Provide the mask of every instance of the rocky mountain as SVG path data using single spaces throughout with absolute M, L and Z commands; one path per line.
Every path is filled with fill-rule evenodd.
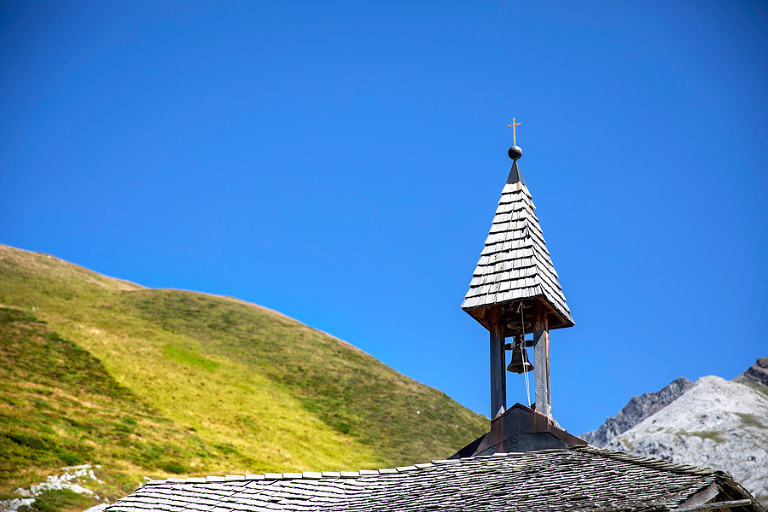
M 766 356 L 757 360 L 755 364 L 751 366 L 748 370 L 733 380 L 744 384 L 762 387 L 766 393 L 768 391 L 768 356 Z
M 683 377 L 679 377 L 661 390 L 654 393 L 646 393 L 640 396 L 633 397 L 625 407 L 615 416 L 609 418 L 596 430 L 590 431 L 582 435 L 581 438 L 598 447 L 603 447 L 615 437 L 628 430 L 671 403 L 693 386 L 691 381 Z
M 659 392 L 636 397 L 615 417 L 609 418 L 602 427 L 581 436 L 597 446 L 678 462 L 719 469 L 732 475 L 764 504 L 768 501 L 768 385 L 764 384 L 768 375 L 768 358 L 761 358 L 743 374 L 731 382 L 715 376 L 702 377 L 694 385 L 685 379 L 678 379 Z M 654 412 L 643 417 L 643 411 L 657 406 Z M 656 397 L 656 406 L 650 405 Z M 632 426 L 620 432 L 627 424 Z

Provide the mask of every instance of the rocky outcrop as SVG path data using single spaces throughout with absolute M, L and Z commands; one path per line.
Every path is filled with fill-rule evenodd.
M 679 398 L 633 427 L 610 441 L 606 447 L 639 455 L 650 456 L 676 462 L 718 469 L 730 474 L 764 503 L 768 500 L 768 396 L 750 386 L 712 376 L 702 378 Z
M 686 378 L 680 377 L 656 393 L 646 393 L 640 396 L 633 397 L 629 402 L 616 416 L 608 418 L 597 430 L 590 431 L 580 436 L 584 440 L 593 445 L 604 448 L 612 439 L 633 427 L 671 403 L 693 386 L 692 382 Z
M 750 385 L 756 385 L 762 387 L 764 392 L 768 393 L 768 356 L 756 360 L 755 364 L 750 367 L 747 371 L 734 379 L 737 382 Z

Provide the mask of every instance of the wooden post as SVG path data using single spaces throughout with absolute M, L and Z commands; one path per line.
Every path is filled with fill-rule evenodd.
M 491 387 L 491 419 L 493 419 L 501 412 L 506 412 L 506 389 L 505 356 L 504 341 L 502 317 L 500 309 L 496 307 L 491 309 L 490 324 L 490 365 Z
M 551 409 L 552 403 L 551 398 L 550 359 L 549 347 L 549 343 L 548 320 L 547 323 L 547 329 L 545 332 L 545 347 L 546 369 L 547 394 L 548 416 L 552 418 Z
M 537 303 L 535 312 L 534 341 L 535 389 L 535 393 L 536 411 L 551 418 L 550 393 L 549 358 L 549 347 L 548 324 L 546 311 Z

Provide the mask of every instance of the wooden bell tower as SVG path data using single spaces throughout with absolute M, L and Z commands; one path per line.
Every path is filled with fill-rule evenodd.
M 523 152 L 516 144 L 507 151 L 513 163 L 493 220 L 491 228 L 464 301 L 461 307 L 490 332 L 491 398 L 491 419 L 496 418 L 507 410 L 506 399 L 506 361 L 505 350 L 510 348 L 505 339 L 511 337 L 520 343 L 526 334 L 533 334 L 533 342 L 522 342 L 533 346 L 535 371 L 535 412 L 552 419 L 551 404 L 549 358 L 549 331 L 574 325 L 538 221 L 531 195 L 522 177 L 518 164 Z

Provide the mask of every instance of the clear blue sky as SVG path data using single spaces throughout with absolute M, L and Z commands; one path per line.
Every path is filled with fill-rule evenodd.
M 0 2 L 0 243 L 48 253 L 103 273 L 152 287 L 179 288 L 232 296 L 267 306 L 348 341 L 410 377 L 440 389 L 477 412 L 489 415 L 488 333 L 460 308 L 510 166 L 511 118 L 519 120 L 520 163 L 577 326 L 552 332 L 551 360 L 553 413 L 563 426 L 576 433 L 596 427 L 637 394 L 657 390 L 679 375 L 694 379 L 710 373 L 733 379 L 768 350 L 768 3 L 704 1 L 582 2 L 45 2 Z M 524 380 L 509 375 L 509 402 L 525 402 Z

